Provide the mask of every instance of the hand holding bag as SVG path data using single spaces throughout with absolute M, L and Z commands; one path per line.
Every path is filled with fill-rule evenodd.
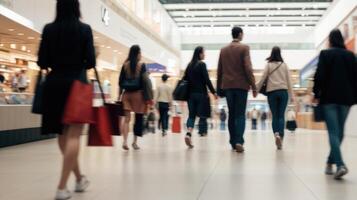
M 41 70 L 40 70 L 38 75 L 36 84 L 35 89 L 35 93 L 32 106 L 32 113 L 37 114 L 41 114 L 43 113 L 42 106 L 43 91 L 44 89 L 46 76 L 43 74 Z
M 81 124 L 92 123 L 94 122 L 93 115 L 93 85 L 86 82 L 86 70 L 83 70 L 81 80 L 75 80 L 72 85 L 65 107 L 62 123 L 67 125 L 74 124 Z

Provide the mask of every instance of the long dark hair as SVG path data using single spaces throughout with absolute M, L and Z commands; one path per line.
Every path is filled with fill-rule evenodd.
M 81 16 L 80 9 L 80 4 L 78 0 L 57 0 L 56 11 L 56 15 L 55 22 L 78 20 L 79 20 Z
M 141 52 L 141 50 L 139 45 L 135 45 L 131 46 L 131 47 L 129 51 L 128 57 L 125 61 L 130 63 L 130 72 L 131 74 L 135 74 L 136 70 L 136 67 L 139 61 L 138 58 L 138 56 Z
M 201 60 L 200 56 L 203 52 L 204 51 L 204 47 L 200 46 L 197 46 L 199 47 L 196 47 L 194 51 L 193 56 L 189 64 L 189 66 L 195 66 L 197 62 L 199 62 Z
M 270 57 L 269 56 L 266 60 L 269 62 L 284 62 L 284 61 L 281 55 L 281 51 L 280 47 L 276 46 L 275 45 L 272 49 Z
M 344 39 L 340 30 L 338 29 L 334 29 L 330 32 L 329 37 L 329 39 L 330 47 L 341 48 L 346 49 L 346 47 L 344 43 Z

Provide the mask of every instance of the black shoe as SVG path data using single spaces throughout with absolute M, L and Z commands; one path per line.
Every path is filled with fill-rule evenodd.
M 191 149 L 195 147 L 192 145 L 192 143 L 191 136 L 193 136 L 189 133 L 187 133 L 185 139 L 185 141 L 186 145 Z

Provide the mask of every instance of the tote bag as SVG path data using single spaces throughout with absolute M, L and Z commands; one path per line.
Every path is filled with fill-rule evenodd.
M 44 74 L 40 70 L 38 75 L 36 84 L 35 89 L 35 93 L 32 106 L 32 113 L 37 114 L 43 114 L 42 103 L 43 105 L 42 97 L 43 99 L 43 92 L 45 84 L 45 80 L 46 78 Z

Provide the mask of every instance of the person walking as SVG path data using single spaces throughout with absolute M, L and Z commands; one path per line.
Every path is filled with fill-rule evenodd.
M 320 52 L 317 70 L 314 79 L 314 84 L 313 91 L 315 100 L 313 101 L 320 104 L 323 110 L 325 121 L 328 131 L 330 147 L 330 153 L 328 157 L 326 169 L 325 173 L 329 175 L 335 175 L 335 179 L 339 179 L 348 173 L 348 170 L 342 156 L 342 153 L 340 148 L 344 138 L 344 130 L 345 122 L 351 106 L 357 103 L 357 63 L 356 58 L 352 52 L 347 50 L 344 44 L 344 39 L 339 29 L 333 29 L 329 35 L 329 48 Z M 335 173 L 332 165 L 337 165 L 337 170 Z
M 202 60 L 206 59 L 205 58 L 205 52 L 203 47 L 199 46 L 195 48 L 193 56 L 185 71 L 184 80 L 188 81 L 189 89 L 189 93 L 188 104 L 189 114 L 187 122 L 187 133 L 185 139 L 185 143 L 189 148 L 193 148 L 192 139 L 192 132 L 195 125 L 195 121 L 196 117 L 200 117 L 200 124 L 206 123 L 206 119 L 211 116 L 211 112 L 210 99 L 208 94 L 207 87 L 208 87 L 211 93 L 216 96 L 216 91 L 213 86 L 209 77 L 206 65 Z
M 163 74 L 161 78 L 162 79 L 162 83 L 157 89 L 156 101 L 158 105 L 159 115 L 160 115 L 159 120 L 159 128 L 161 128 L 163 137 L 167 135 L 167 131 L 169 126 L 169 117 L 168 113 L 172 104 L 172 89 L 167 82 L 169 78 L 169 76 L 165 74 Z
M 226 96 L 228 106 L 229 114 L 228 124 L 230 136 L 230 143 L 233 149 L 240 153 L 244 152 L 244 137 L 246 118 L 246 111 L 248 92 L 251 88 L 253 91 L 253 96 L 257 97 L 257 92 L 251 63 L 249 46 L 241 43 L 243 36 L 243 30 L 239 27 L 234 27 L 232 30 L 233 41 L 225 47 L 221 49 L 218 66 L 217 75 L 217 90 L 220 97 Z
M 62 124 L 64 109 L 72 84 L 76 80 L 80 80 L 87 79 L 86 74 L 86 70 L 96 66 L 95 50 L 93 44 L 93 37 L 91 27 L 85 24 L 80 21 L 80 6 L 78 0 L 62 0 L 57 2 L 56 7 L 57 14 L 54 22 L 46 25 L 43 30 L 41 42 L 38 55 L 38 64 L 42 70 L 52 68 L 48 75 L 47 75 L 43 93 L 42 134 L 58 134 L 58 144 L 63 157 L 62 170 L 57 192 L 55 198 L 57 200 L 63 200 L 71 198 L 71 194 L 67 188 L 67 184 L 71 171 L 76 177 L 75 192 L 84 192 L 89 185 L 89 181 L 81 172 L 78 159 L 80 144 L 80 136 L 83 132 L 84 124 L 80 124 L 66 125 Z
M 253 130 L 257 130 L 257 124 L 259 116 L 259 113 L 257 109 L 255 107 L 251 112 L 252 129 Z
M 266 59 L 268 62 L 266 66 L 261 80 L 258 85 L 258 92 L 263 86 L 266 82 L 267 86 L 266 90 L 268 98 L 268 102 L 272 115 L 272 126 L 276 145 L 277 149 L 281 150 L 283 145 L 284 134 L 285 126 L 285 113 L 289 100 L 294 103 L 294 98 L 291 81 L 289 70 L 288 66 L 285 64 L 283 59 L 281 55 L 281 49 L 277 46 L 272 49 L 270 57 Z
M 220 129 L 221 131 L 225 131 L 226 130 L 226 126 L 227 114 L 225 109 L 223 107 L 220 112 L 220 117 L 219 115 L 220 119 Z
M 286 128 L 290 131 L 292 132 L 290 133 L 295 133 L 296 127 L 297 129 L 296 117 L 296 113 L 292 108 L 288 110 L 287 115 L 287 119 Z
M 144 85 L 143 78 L 146 72 L 146 68 L 144 64 L 140 62 L 141 58 L 141 50 L 138 45 L 134 45 L 130 48 L 128 57 L 122 67 L 119 78 L 120 94 L 122 97 L 123 106 L 125 114 L 125 117 L 122 118 L 121 125 L 121 132 L 123 135 L 123 143 L 122 148 L 125 150 L 129 150 L 128 143 L 129 124 L 131 117 L 131 112 L 135 112 L 135 121 L 133 129 L 134 135 L 134 140 L 132 146 L 134 150 L 139 150 L 140 148 L 137 143 L 138 141 L 138 137 L 143 137 L 144 125 L 144 113 L 146 113 L 150 102 L 145 100 L 144 93 Z
M 266 129 L 266 124 L 267 116 L 267 112 L 263 110 L 261 116 L 260 117 L 261 125 L 261 129 L 264 130 Z

